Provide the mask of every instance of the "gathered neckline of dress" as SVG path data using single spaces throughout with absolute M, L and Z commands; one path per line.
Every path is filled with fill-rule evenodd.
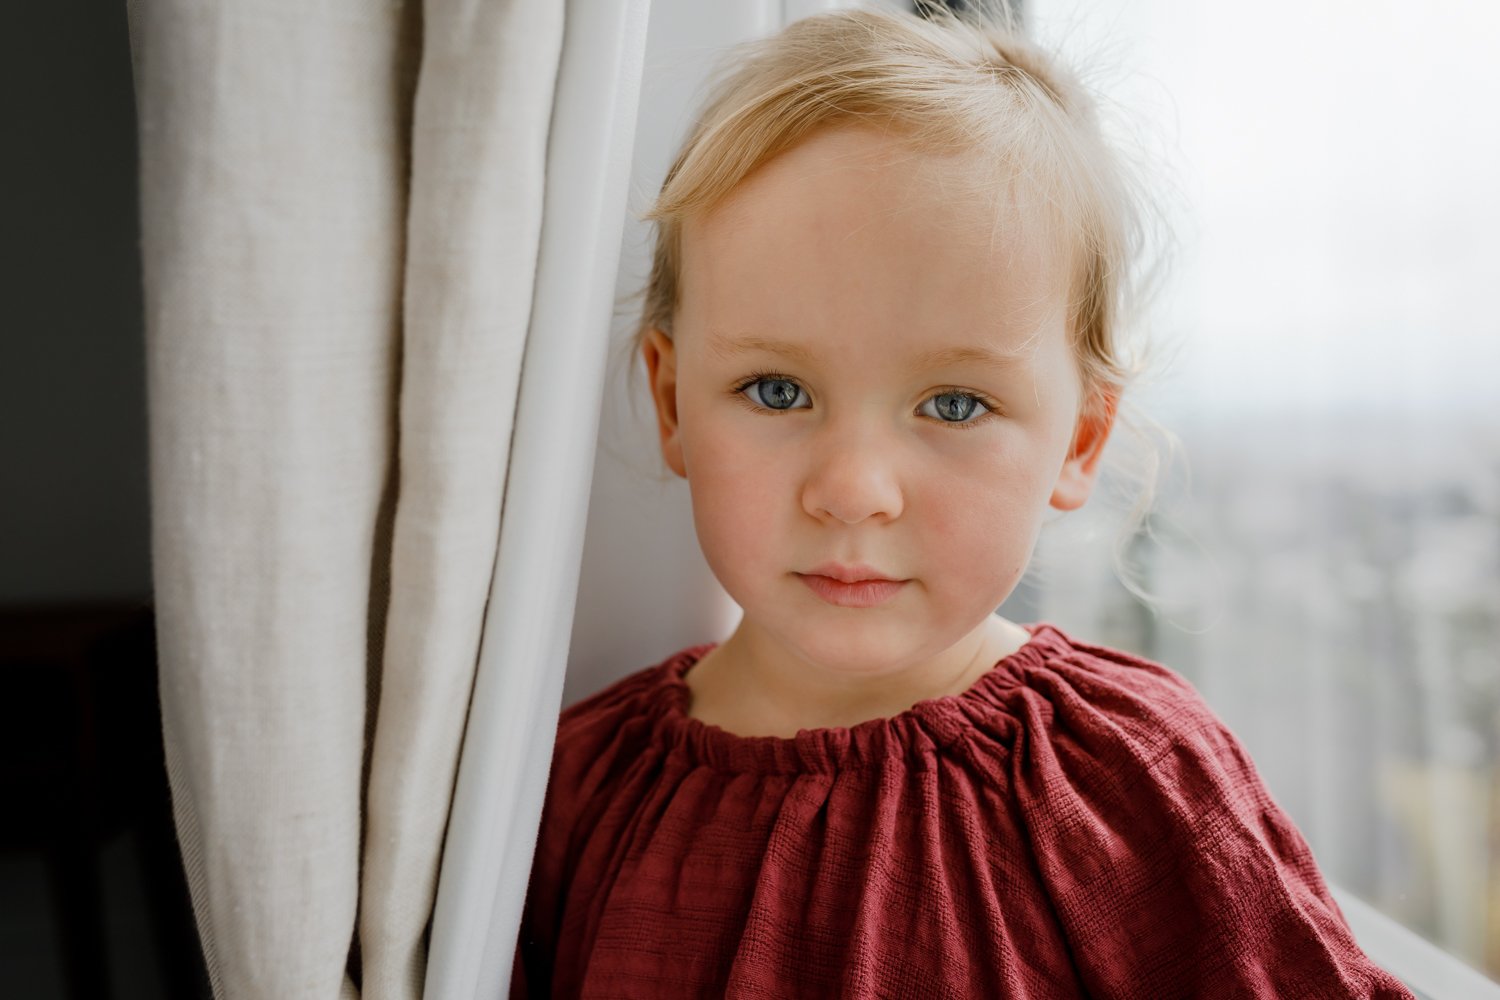
M 653 740 L 670 755 L 684 756 L 689 764 L 731 771 L 782 774 L 837 771 L 868 766 L 896 757 L 919 764 L 933 752 L 972 733 L 975 721 L 1006 711 L 1002 695 L 1023 684 L 1026 671 L 1042 665 L 1050 655 L 1064 655 L 1072 649 L 1062 632 L 1048 623 L 1023 625 L 1031 635 L 1025 644 L 999 660 L 961 693 L 926 699 L 895 715 L 867 720 L 850 727 L 802 729 L 794 736 L 743 736 L 688 715 L 692 694 L 685 680 L 686 673 L 719 643 L 704 643 L 680 651 L 658 666 L 649 711 Z

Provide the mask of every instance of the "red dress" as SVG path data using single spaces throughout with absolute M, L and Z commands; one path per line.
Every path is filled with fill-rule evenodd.
M 690 694 L 682 675 L 713 646 L 692 647 L 563 711 L 519 941 L 513 997 L 948 998 L 1409 998 L 1413 995 L 1358 948 L 1301 835 L 1269 795 L 1245 750 L 1186 681 L 1167 668 L 1110 649 L 1078 643 L 1050 625 L 1037 625 L 1028 644 L 998 663 L 963 694 L 924 701 L 891 718 L 782 737 L 741 737 L 686 715 Z

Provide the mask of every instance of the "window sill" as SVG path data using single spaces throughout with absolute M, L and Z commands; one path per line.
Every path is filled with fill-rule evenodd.
M 1337 903 L 1342 910 L 1361 948 L 1379 965 L 1398 977 L 1423 1000 L 1500 1000 L 1500 985 L 1351 894 L 1336 887 L 1331 887 Z

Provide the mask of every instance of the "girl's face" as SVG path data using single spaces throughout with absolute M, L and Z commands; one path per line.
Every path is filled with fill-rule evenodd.
M 870 129 L 842 128 L 821 132 L 757 170 L 712 211 L 684 226 L 681 294 L 673 339 L 651 330 L 644 347 L 667 465 L 689 481 L 698 538 L 712 571 L 742 610 L 755 647 L 848 676 L 888 674 L 933 662 L 981 626 L 1016 585 L 1029 561 L 1046 509 L 1081 506 L 1092 487 L 1109 419 L 1078 421 L 1082 388 L 1065 329 L 1067 266 L 1042 240 L 1029 238 L 1017 212 L 996 211 L 993 193 L 974 186 L 972 159 L 918 154 Z M 902 583 L 882 588 L 836 588 L 816 577 L 831 564 L 860 568 Z

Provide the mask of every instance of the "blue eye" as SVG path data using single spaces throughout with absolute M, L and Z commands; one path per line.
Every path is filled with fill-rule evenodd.
M 811 402 L 798 382 L 791 378 L 768 372 L 756 372 L 743 380 L 731 391 L 759 411 L 783 412 L 811 407 Z M 981 417 L 994 411 L 993 405 L 974 393 L 955 389 L 935 393 L 919 407 L 918 413 L 958 428 L 968 428 L 976 425 Z
M 772 375 L 763 375 L 741 384 L 735 391 L 745 394 L 747 398 L 769 409 L 781 411 L 797 408 L 806 408 L 794 406 L 799 400 L 805 397 L 803 390 L 797 383 L 789 379 Z
M 919 411 L 948 423 L 967 423 L 971 416 L 980 415 L 991 411 L 976 397 L 967 393 L 951 391 L 937 394 L 930 398 Z M 928 404 L 935 404 L 935 412 L 927 413 Z

